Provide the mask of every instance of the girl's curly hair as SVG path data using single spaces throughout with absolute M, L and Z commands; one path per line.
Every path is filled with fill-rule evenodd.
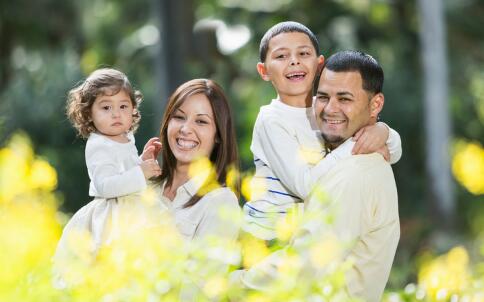
M 123 90 L 128 94 L 133 106 L 133 122 L 130 131 L 135 131 L 138 127 L 141 116 L 138 109 L 143 97 L 140 91 L 133 88 L 127 77 L 123 72 L 110 68 L 98 69 L 91 73 L 85 81 L 81 84 L 69 91 L 67 99 L 66 113 L 69 119 L 78 132 L 81 137 L 87 138 L 91 132 L 97 131 L 91 117 L 91 108 L 97 97 L 101 95 L 114 95 Z

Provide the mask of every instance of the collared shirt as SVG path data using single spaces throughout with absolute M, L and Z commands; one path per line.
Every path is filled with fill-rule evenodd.
M 193 179 L 191 179 L 177 189 L 175 198 L 171 200 L 163 195 L 163 193 L 166 182 L 161 183 L 161 185 L 155 187 L 162 207 L 166 207 L 171 213 L 177 228 L 185 239 L 189 241 L 204 238 L 208 236 L 216 236 L 220 238 L 224 238 L 231 241 L 237 239 L 240 226 L 240 209 L 236 195 L 228 187 L 222 187 L 212 190 L 201 198 L 197 203 L 190 207 L 184 208 L 184 204 L 190 200 L 190 198 L 196 194 L 200 187 L 200 183 Z
M 318 202 L 317 194 L 307 202 L 306 209 L 307 213 L 334 213 L 334 223 L 330 225 L 324 223 L 321 219 L 308 222 L 302 226 L 293 242 L 293 246 L 303 258 L 307 259 L 308 250 L 298 249 L 298 246 L 305 247 L 304 243 L 321 240 L 321 235 L 329 231 L 335 232 L 338 239 L 354 242 L 348 253 L 354 263 L 346 275 L 346 282 L 348 291 L 351 295 L 360 297 L 368 301 L 380 301 L 383 292 L 388 278 L 399 239 L 400 234 L 397 191 L 392 170 L 390 166 L 381 155 L 373 153 L 366 155 L 357 155 L 343 161 L 335 167 L 326 175 L 320 179 L 320 183 L 329 198 L 330 203 Z M 231 278 L 233 282 L 241 283 L 243 287 L 262 290 L 273 280 L 278 277 L 278 269 L 285 250 L 280 250 L 267 257 L 257 265 L 246 271 L 236 271 Z M 310 260 L 303 269 L 314 277 L 319 271 Z

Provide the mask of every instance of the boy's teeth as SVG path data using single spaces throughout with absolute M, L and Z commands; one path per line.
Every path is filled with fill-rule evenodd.
M 301 78 L 305 76 L 305 73 L 301 72 L 302 73 L 292 73 L 287 75 L 288 78 Z

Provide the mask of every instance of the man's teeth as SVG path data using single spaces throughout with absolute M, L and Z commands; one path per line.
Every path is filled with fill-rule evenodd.
M 195 147 L 199 144 L 198 143 L 191 140 L 180 139 L 180 138 L 176 140 L 177 143 L 180 147 L 190 149 Z
M 341 124 L 345 122 L 345 120 L 330 120 L 326 119 L 326 122 L 330 124 Z

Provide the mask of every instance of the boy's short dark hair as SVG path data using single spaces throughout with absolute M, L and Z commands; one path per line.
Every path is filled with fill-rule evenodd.
M 335 53 L 326 60 L 323 70 L 326 68 L 335 72 L 343 72 L 358 71 L 362 77 L 363 85 L 363 89 L 374 94 L 382 92 L 382 90 L 384 79 L 384 74 L 383 70 L 377 61 L 370 55 L 360 51 L 346 50 Z
M 273 26 L 266 32 L 261 40 L 259 50 L 260 62 L 264 63 L 266 59 L 267 53 L 269 47 L 269 43 L 272 38 L 282 33 L 300 32 L 307 35 L 314 47 L 317 55 L 319 55 L 319 44 L 317 39 L 313 32 L 308 28 L 304 25 L 300 23 L 292 21 L 284 21 L 286 22 L 281 22 Z

